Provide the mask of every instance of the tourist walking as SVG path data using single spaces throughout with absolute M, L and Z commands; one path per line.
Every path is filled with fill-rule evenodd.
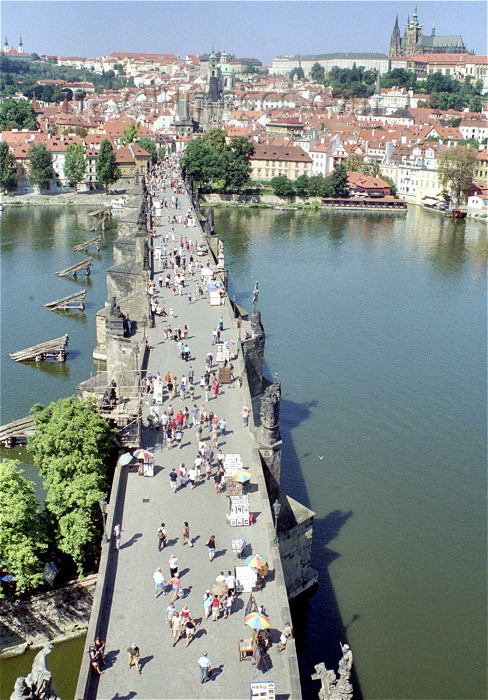
M 154 573 L 153 577 L 155 588 L 155 598 L 157 598 L 161 593 L 166 584 L 162 571 L 162 570 L 159 566 Z
M 230 570 L 229 572 L 228 570 L 228 574 L 225 580 L 229 592 L 233 595 L 235 594 L 235 586 L 236 584 L 235 577 Z
M 188 647 L 195 635 L 196 628 L 194 620 L 190 617 L 186 623 L 185 628 L 186 641 L 186 645 L 184 646 Z
M 168 562 L 170 570 L 170 575 L 172 579 L 178 572 L 178 561 L 175 555 L 173 553 L 169 558 Z
M 242 420 L 243 424 L 243 427 L 248 427 L 249 416 L 250 410 L 247 406 L 244 406 L 241 411 Z
M 171 578 L 171 584 L 173 592 L 173 595 L 171 599 L 171 602 L 175 602 L 180 596 L 181 591 L 181 587 L 179 579 L 177 574 Z
M 127 649 L 128 655 L 128 662 L 129 670 L 134 664 L 139 674 L 141 674 L 141 669 L 139 661 L 140 659 L 140 650 L 138 646 L 134 643 Z
M 224 604 L 224 618 L 228 618 L 230 616 L 233 602 L 234 602 L 234 598 L 233 594 L 229 591 L 228 590 L 227 595 Z
M 218 596 L 214 594 L 214 596 L 211 603 L 212 619 L 213 621 L 217 621 L 219 616 L 220 610 L 220 601 Z
M 173 492 L 175 493 L 177 488 L 177 483 L 178 475 L 176 471 L 176 468 L 173 468 L 169 475 L 171 487 Z
M 176 610 L 172 618 L 171 625 L 172 632 L 173 636 L 173 641 L 172 646 L 174 647 L 180 639 L 183 627 L 182 620 L 178 612 Z
M 187 543 L 189 544 L 189 547 L 193 547 L 193 544 L 190 537 L 190 530 L 189 525 L 187 521 L 184 522 L 183 533 L 183 545 Z
M 215 535 L 211 535 L 208 540 L 206 544 L 208 548 L 209 560 L 211 561 L 213 560 L 215 556 L 216 544 Z
M 197 662 L 200 669 L 200 681 L 202 684 L 211 678 L 212 669 L 211 667 L 211 663 L 208 657 L 208 653 L 204 652 L 202 656 L 198 660 Z
M 211 613 L 211 607 L 213 599 L 213 597 L 209 589 L 207 589 L 203 596 L 203 602 L 205 618 L 207 620 Z
M 120 524 L 116 524 L 113 531 L 114 541 L 114 547 L 116 551 L 120 550 L 121 532 L 122 532 Z
M 179 468 L 180 487 L 184 487 L 186 484 L 187 475 L 187 471 L 184 463 L 182 463 Z
M 165 622 L 171 626 L 171 623 L 174 616 L 176 612 L 176 609 L 173 602 L 170 602 L 166 609 L 165 616 Z

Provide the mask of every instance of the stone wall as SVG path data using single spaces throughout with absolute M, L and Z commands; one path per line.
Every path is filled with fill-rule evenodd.
M 318 574 L 311 566 L 313 527 L 315 513 L 289 496 L 283 494 L 280 499 L 282 507 L 279 517 L 278 526 L 279 546 L 284 576 L 289 597 L 294 598 L 315 584 L 318 578 Z

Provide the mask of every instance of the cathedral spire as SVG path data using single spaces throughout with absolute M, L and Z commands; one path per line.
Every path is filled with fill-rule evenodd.
M 433 19 L 431 34 L 432 37 L 435 37 L 435 24 Z

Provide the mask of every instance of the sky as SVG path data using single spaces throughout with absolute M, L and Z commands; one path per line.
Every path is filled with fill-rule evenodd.
M 132 51 L 154 53 L 170 53 L 182 57 L 188 54 L 203 54 L 215 47 L 216 51 L 224 49 L 238 57 L 257 58 L 268 66 L 275 56 L 287 54 L 312 54 L 342 52 L 371 52 L 388 53 L 390 37 L 397 13 L 402 34 L 408 16 L 413 14 L 415 1 L 400 0 L 396 2 L 371 0 L 313 1 L 306 0 L 261 2 L 257 0 L 186 1 L 146 0 L 66 0 L 55 2 L 48 0 L 1 0 L 1 44 L 8 37 L 9 45 L 16 47 L 21 35 L 25 51 L 49 55 L 95 57 L 118 51 Z M 428 2 L 418 2 L 418 15 L 425 34 L 429 34 L 434 20 L 437 35 L 461 35 L 467 48 L 479 55 L 487 55 L 487 3 L 468 0 L 437 0 Z

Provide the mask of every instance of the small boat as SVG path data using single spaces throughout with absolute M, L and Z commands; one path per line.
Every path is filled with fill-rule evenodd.
M 125 205 L 126 201 L 124 197 L 119 197 L 121 198 L 112 199 L 110 203 L 110 206 L 114 209 L 122 209 Z
M 450 218 L 459 219 L 465 219 L 467 215 L 467 211 L 465 210 L 457 209 L 453 209 L 446 212 L 446 216 Z

